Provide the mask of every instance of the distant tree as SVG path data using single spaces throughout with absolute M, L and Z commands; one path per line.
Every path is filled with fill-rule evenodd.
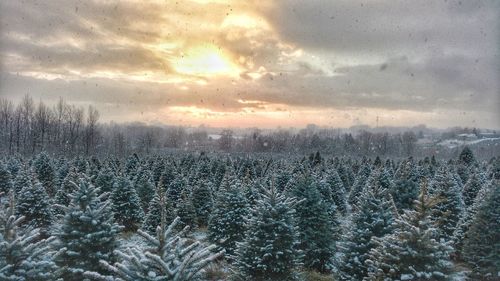
M 207 226 L 210 214 L 212 210 L 213 206 L 212 192 L 208 182 L 204 180 L 199 180 L 193 188 L 191 197 L 192 203 L 196 213 L 198 225 L 203 226 Z
M 51 164 L 49 156 L 45 152 L 41 152 L 43 153 L 38 154 L 34 161 L 33 166 L 36 173 L 38 179 L 46 191 L 49 196 L 55 196 L 55 173 L 54 169 Z
M 25 218 L 22 224 L 27 224 L 37 228 L 41 228 L 46 229 L 53 221 L 53 214 L 50 200 L 44 188 L 41 183 L 37 182 L 34 184 L 30 184 L 22 188 L 19 194 L 16 209 L 16 214 Z
M 11 175 L 5 164 L 1 161 L 0 162 L 0 193 L 7 193 L 11 190 L 12 186 L 12 182 Z
M 486 180 L 484 176 L 476 169 L 470 174 L 470 175 L 467 181 L 464 186 L 462 191 L 463 195 L 464 202 L 466 207 L 468 207 L 472 205 L 478 193 L 485 184 L 486 184 Z
M 140 200 L 135 190 L 128 179 L 122 176 L 116 178 L 115 183 L 113 187 L 113 192 L 111 195 L 112 206 L 112 210 L 114 214 L 114 218 L 117 223 L 124 226 L 124 231 L 133 231 L 137 230 L 142 223 L 144 217 L 144 213 L 142 209 L 140 204 Z
M 190 194 L 187 190 L 183 190 L 180 197 L 180 201 L 177 205 L 176 214 L 180 219 L 177 225 L 181 230 L 188 225 L 192 230 L 197 227 L 197 220 L 196 211 L 192 203 Z
M 229 130 L 223 130 L 219 139 L 218 140 L 219 147 L 221 150 L 228 151 L 232 148 L 233 142 L 233 131 Z
M 150 172 L 143 167 L 136 175 L 133 181 L 134 182 L 134 186 L 140 199 L 142 208 L 146 212 L 148 209 L 148 207 L 155 194 L 155 189 Z
M 166 223 L 170 224 L 175 218 L 175 211 L 169 198 L 165 196 L 165 193 L 162 188 L 156 188 L 153 199 L 150 201 L 149 210 L 145 218 L 142 228 L 145 231 L 151 234 L 156 233 L 156 229 L 159 224 L 160 226 L 162 210 L 165 218 Z M 164 206 L 165 210 L 160 209 Z

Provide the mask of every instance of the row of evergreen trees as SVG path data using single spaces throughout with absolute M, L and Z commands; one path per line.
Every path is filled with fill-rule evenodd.
M 477 162 L 469 149 L 464 149 L 459 158 L 445 163 L 433 159 L 393 161 L 341 158 L 323 159 L 319 153 L 308 158 L 273 159 L 239 158 L 188 154 L 140 159 L 136 154 L 123 161 L 116 159 L 53 159 L 44 152 L 31 160 L 10 158 L 0 162 L 0 191 L 3 191 L 0 235 L 0 277 L 11 278 L 5 280 L 94 280 L 191 280 L 204 277 L 204 268 L 216 259 L 231 269 L 231 278 L 257 280 L 296 280 L 301 278 L 301 271 L 308 270 L 332 275 L 339 280 L 450 280 L 458 270 L 456 264 L 466 264 L 470 278 L 495 279 L 500 271 L 499 254 L 500 160 L 494 159 L 487 163 Z M 211 247 L 193 237 L 193 231 L 207 232 Z M 141 237 L 142 242 L 132 247 L 124 247 L 130 234 Z

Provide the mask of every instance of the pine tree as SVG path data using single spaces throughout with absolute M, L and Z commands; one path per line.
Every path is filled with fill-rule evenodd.
M 164 212 L 165 214 L 166 223 L 170 224 L 175 218 L 175 212 L 170 199 L 165 196 L 165 193 L 162 188 L 157 188 L 153 198 L 150 203 L 148 212 L 145 218 L 142 228 L 145 231 L 151 234 L 154 234 L 158 225 L 160 224 L 162 211 L 161 208 L 162 204 L 165 208 Z M 164 204 L 161 203 L 163 200 Z
M 361 194 L 358 202 L 355 206 L 352 216 L 341 240 L 337 245 L 341 253 L 340 258 L 335 261 L 336 265 L 336 275 L 341 280 L 362 280 L 367 274 L 367 266 L 365 262 L 368 257 L 369 251 L 375 247 L 373 237 L 382 237 L 392 232 L 394 219 L 394 215 L 396 211 L 388 191 L 376 185 L 372 187 L 369 183 Z M 377 183 L 377 180 L 371 183 Z
M 113 187 L 113 192 L 111 195 L 112 206 L 112 210 L 114 214 L 115 221 L 119 224 L 124 226 L 124 231 L 133 231 L 137 230 L 142 223 L 144 217 L 144 213 L 142 209 L 140 204 L 140 200 L 135 190 L 128 179 L 122 176 L 116 178 L 115 183 Z
M 6 166 L 1 160 L 0 162 L 0 193 L 8 193 L 12 187 L 12 182 L 11 175 Z
M 463 199 L 466 207 L 468 207 L 472 205 L 474 201 L 475 198 L 482 187 L 485 183 L 485 178 L 476 168 L 470 175 L 465 185 L 464 185 L 462 193 L 463 193 Z
M 433 218 L 438 228 L 442 234 L 441 237 L 446 239 L 450 239 L 464 210 L 464 205 L 462 197 L 461 189 L 453 175 L 444 167 L 439 169 L 433 179 L 429 190 L 431 195 L 434 197 L 438 197 L 443 200 L 433 207 Z
M 11 194 L 10 201 L 8 206 L 0 205 L 0 280 L 25 281 L 34 281 L 55 280 L 54 272 L 56 268 L 54 263 L 50 257 L 52 253 L 51 247 L 54 237 L 50 237 L 46 239 L 41 239 L 41 235 L 39 229 L 28 227 L 20 227 L 25 217 L 19 217 L 15 215 L 15 205 L 14 194 Z
M 23 187 L 32 185 L 33 184 L 32 182 L 33 178 L 31 174 L 27 171 L 24 169 L 20 169 L 13 183 L 13 188 L 17 196 L 18 196 L 21 191 Z
M 436 199 L 430 199 L 427 194 L 427 187 L 424 185 L 417 200 L 415 202 L 415 210 L 405 210 L 403 214 L 395 219 L 395 232 L 379 238 L 374 238 L 376 247 L 372 249 L 366 262 L 369 266 L 368 271 L 368 278 L 362 280 L 376 281 L 379 280 L 389 281 L 410 280 L 450 280 L 450 275 L 453 265 L 450 260 L 450 254 L 453 248 L 451 247 L 449 242 L 440 242 L 438 232 L 432 223 L 430 215 L 432 206 L 438 202 Z
M 334 243 L 338 238 L 336 235 L 339 223 L 335 221 L 336 212 L 334 204 L 328 205 L 322 198 L 317 186 L 310 176 L 305 176 L 292 191 L 294 197 L 301 201 L 296 206 L 296 217 L 300 242 L 299 249 L 304 253 L 304 264 L 305 268 L 315 270 L 324 273 L 329 271 L 329 263 L 334 253 Z
M 55 173 L 54 169 L 51 164 L 49 156 L 45 152 L 41 152 L 35 159 L 33 165 L 35 173 L 36 171 L 37 178 L 45 189 L 49 196 L 55 196 Z
M 222 188 L 219 189 L 219 193 L 215 201 L 214 209 L 210 217 L 208 227 L 209 239 L 221 249 L 225 250 L 226 255 L 229 259 L 233 257 L 236 247 L 236 243 L 242 241 L 246 227 L 245 223 L 245 219 L 248 214 L 248 209 L 246 199 L 234 181 L 225 178 L 222 183 Z
M 369 164 L 368 163 L 364 163 L 357 174 L 355 181 L 349 194 L 348 201 L 351 205 L 355 205 L 358 200 L 359 196 L 362 192 L 368 180 L 371 173 L 371 169 Z
M 195 187 L 193 187 L 191 200 L 196 212 L 197 220 L 199 226 L 207 226 L 210 214 L 212 210 L 213 204 L 211 189 L 209 185 L 206 181 L 202 180 L 198 180 Z
M 180 201 L 177 205 L 176 214 L 180 219 L 177 225 L 180 229 L 184 229 L 187 225 L 192 229 L 196 228 L 197 226 L 196 211 L 191 201 L 190 193 L 186 190 L 183 190 L 181 194 Z
M 463 242 L 463 252 L 464 258 L 469 264 L 473 271 L 473 277 L 484 280 L 498 280 L 500 269 L 500 237 L 500 184 L 498 181 L 493 183 L 487 191 L 482 201 L 478 201 L 478 205 L 477 210 L 468 229 Z
M 84 272 L 96 272 L 104 274 L 108 272 L 99 264 L 101 259 L 112 263 L 115 259 L 113 252 L 117 247 L 117 235 L 120 229 L 113 221 L 113 215 L 110 209 L 110 201 L 103 201 L 103 196 L 98 197 L 98 192 L 87 180 L 81 179 L 78 185 L 73 188 L 75 190 L 70 194 L 71 202 L 67 209 L 61 226 L 57 234 L 58 242 L 57 247 L 61 249 L 56 258 L 56 262 L 59 268 L 58 273 L 63 280 L 84 280 Z
M 399 211 L 403 211 L 412 208 L 414 204 L 414 200 L 416 200 L 418 196 L 419 192 L 419 178 L 417 169 L 415 165 L 411 159 L 407 159 L 401 163 L 399 167 L 394 176 L 395 180 L 394 186 L 390 190 L 391 195 Z
M 68 206 L 71 201 L 70 195 L 75 189 L 75 183 L 78 183 L 80 177 L 77 172 L 75 168 L 71 167 L 67 175 L 58 189 L 55 195 L 54 199 L 56 204 L 60 206 Z M 63 210 L 59 208 L 55 208 L 54 211 L 55 214 L 63 214 Z
M 87 277 L 99 280 L 133 281 L 182 280 L 196 280 L 203 275 L 204 269 L 211 263 L 223 254 L 222 252 L 213 254 L 212 252 L 215 248 L 215 244 L 207 247 L 203 246 L 199 241 L 191 241 L 183 237 L 189 228 L 185 228 L 182 232 L 176 233 L 177 225 L 179 218 L 176 218 L 167 229 L 163 213 L 161 223 L 157 228 L 157 233 L 156 238 L 141 230 L 138 230 L 138 234 L 147 241 L 149 247 L 145 249 L 136 248 L 129 248 L 124 251 L 115 251 L 120 256 L 121 261 L 112 265 L 108 261 L 102 260 L 101 264 L 114 274 L 117 278 L 94 273 L 88 273 Z M 160 206 L 163 211 L 165 206 Z
M 300 262 L 301 256 L 298 246 L 298 231 L 293 217 L 296 200 L 277 193 L 272 185 L 270 190 L 265 190 L 258 202 L 251 216 L 248 221 L 248 227 L 243 242 L 237 245 L 235 265 L 237 271 L 237 275 L 245 280 L 278 281 L 295 280 L 295 271 Z
M 347 213 L 347 194 L 346 189 L 338 173 L 335 169 L 331 169 L 333 170 L 328 171 L 325 181 L 328 183 L 331 191 L 331 196 L 334 204 L 335 204 L 337 211 L 344 215 Z
M 149 171 L 143 168 L 136 175 L 134 181 L 134 185 L 141 202 L 141 206 L 145 212 L 148 211 L 148 207 L 155 194 L 155 188 L 152 182 L 152 177 Z
M 46 192 L 41 183 L 37 182 L 35 184 L 31 184 L 24 187 L 20 192 L 18 197 L 18 201 L 16 207 L 16 214 L 25 218 L 22 224 L 28 224 L 32 226 L 37 228 L 41 228 L 45 229 L 52 223 L 53 219 L 53 213 L 51 207 L 51 203 L 49 198 Z
M 95 185 L 98 190 L 103 193 L 107 192 L 111 193 L 113 191 L 113 187 L 115 179 L 115 176 L 113 171 L 110 167 L 106 165 L 105 167 L 100 170 L 96 179 L 95 180 Z

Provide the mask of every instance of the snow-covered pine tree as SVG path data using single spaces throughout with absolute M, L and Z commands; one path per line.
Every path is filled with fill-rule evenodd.
M 0 159 L 0 193 L 2 193 L 7 194 L 10 190 L 12 187 L 12 178 L 10 173 L 7 168 L 7 167 Z
M 478 202 L 477 210 L 473 218 L 470 226 L 466 233 L 463 243 L 463 256 L 472 268 L 473 274 L 472 278 L 484 280 L 498 280 L 500 273 L 500 182 L 496 181 L 487 189 L 484 198 Z
M 70 194 L 71 202 L 65 211 L 65 215 L 57 235 L 58 240 L 57 244 L 59 251 L 55 259 L 58 266 L 58 276 L 64 280 L 83 280 L 83 272 L 95 272 L 106 274 L 107 270 L 100 265 L 100 260 L 105 260 L 109 262 L 114 262 L 115 258 L 113 252 L 117 246 L 117 235 L 120 230 L 119 226 L 114 223 L 112 212 L 111 214 L 110 202 L 103 199 L 107 194 L 98 195 L 99 192 L 86 179 L 81 179 L 77 185 L 74 183 L 73 193 Z
M 336 169 L 332 169 L 328 171 L 325 180 L 329 185 L 331 192 L 331 196 L 334 203 L 337 209 L 337 211 L 344 215 L 346 214 L 347 210 L 347 194 L 346 189 L 343 182 L 340 177 Z
M 391 195 L 399 211 L 407 210 L 412 208 L 414 204 L 414 200 L 416 200 L 418 196 L 419 192 L 419 176 L 417 168 L 415 164 L 411 158 L 405 160 L 401 162 L 394 176 L 394 186 L 390 190 Z
M 208 231 L 209 239 L 221 249 L 225 250 L 226 254 L 226 257 L 232 259 L 236 248 L 236 242 L 242 242 L 246 228 L 245 219 L 248 214 L 248 208 L 246 199 L 239 187 L 235 182 L 226 176 L 224 178 L 215 201 L 214 208 L 209 220 Z
M 55 203 L 60 206 L 68 206 L 71 201 L 70 195 L 75 189 L 75 184 L 73 183 L 78 183 L 80 177 L 75 168 L 71 167 L 67 175 L 62 182 L 57 191 L 54 198 Z M 63 210 L 59 208 L 54 208 L 54 214 L 58 215 L 63 214 Z
M 107 192 L 111 193 L 113 191 L 113 187 L 115 179 L 115 175 L 113 169 L 108 166 L 110 165 L 105 165 L 99 172 L 97 177 L 95 180 L 95 185 L 98 190 L 103 193 Z
M 463 187 L 462 191 L 464 203 L 466 207 L 470 207 L 473 204 L 474 200 L 478 193 L 486 182 L 486 180 L 484 176 L 478 169 L 474 169 L 470 174 L 467 181 Z
M 42 240 L 39 230 L 31 227 L 20 227 L 25 217 L 20 217 L 15 215 L 15 205 L 14 194 L 11 192 L 8 206 L 2 204 L 0 207 L 0 280 L 11 281 L 36 281 L 55 280 L 54 274 L 56 267 L 50 257 L 53 252 L 50 245 L 54 241 L 55 237 L 50 237 Z
M 207 180 L 199 179 L 195 184 L 192 189 L 192 193 L 191 198 L 193 206 L 196 212 L 197 220 L 198 225 L 202 227 L 207 226 L 210 214 L 212 210 L 213 206 L 212 191 L 210 185 Z
M 462 197 L 462 193 L 460 187 L 452 173 L 445 167 L 440 167 L 436 173 L 431 183 L 429 190 L 430 195 L 434 197 L 438 197 L 442 200 L 433 207 L 432 217 L 438 228 L 442 234 L 440 238 L 450 239 L 464 210 L 464 205 Z
M 395 219 L 395 227 L 394 232 L 385 236 L 374 239 L 376 247 L 371 250 L 369 254 L 369 258 L 365 262 L 368 266 L 368 277 L 362 280 L 375 281 L 381 280 L 388 281 L 413 280 L 450 280 L 450 274 L 452 271 L 453 265 L 450 259 L 450 254 L 453 249 L 448 242 L 441 242 L 439 238 L 439 234 L 432 222 L 430 217 L 431 213 L 431 208 L 440 201 L 428 197 L 426 184 L 421 187 L 420 194 L 415 202 L 414 210 L 407 210 Z
M 295 272 L 301 260 L 301 255 L 298 249 L 298 230 L 293 216 L 295 212 L 294 207 L 298 202 L 293 198 L 288 198 L 276 191 L 272 184 L 270 190 L 265 190 L 258 200 L 250 218 L 248 220 L 248 227 L 243 242 L 237 244 L 236 257 L 234 264 L 237 272 L 236 275 L 244 280 L 281 281 L 294 280 L 296 276 Z
M 377 185 L 371 186 L 379 181 L 372 181 L 367 184 L 360 195 L 358 203 L 354 207 L 353 214 L 349 221 L 341 240 L 337 245 L 341 255 L 334 261 L 335 267 L 335 274 L 339 280 L 362 280 L 367 274 L 367 266 L 365 262 L 371 249 L 375 247 L 373 237 L 382 237 L 392 232 L 395 212 L 397 212 L 388 190 L 384 189 Z
M 189 226 L 191 230 L 197 227 L 196 211 L 192 204 L 191 197 L 188 190 L 182 190 L 180 198 L 180 202 L 178 202 L 176 210 L 176 215 L 181 219 L 177 224 L 180 229 L 183 229 L 187 226 Z
M 356 176 L 355 180 L 351 189 L 349 193 L 348 200 L 349 204 L 354 205 L 355 205 L 359 198 L 367 182 L 372 171 L 371 172 L 370 164 L 365 162 L 361 167 Z
M 141 202 L 141 206 L 146 213 L 151 202 L 154 197 L 155 193 L 155 187 L 152 181 L 152 176 L 149 170 L 143 167 L 136 173 L 134 180 L 134 185 Z
M 50 158 L 45 152 L 41 152 L 35 159 L 33 163 L 33 167 L 38 179 L 42 185 L 45 189 L 48 195 L 51 197 L 55 195 L 55 173 L 54 169 L 51 164 Z
M 124 231 L 136 231 L 143 222 L 144 214 L 140 204 L 140 200 L 135 189 L 127 178 L 119 175 L 115 180 L 111 196 L 112 206 L 112 210 L 114 214 L 115 221 L 119 224 L 124 226 Z
M 318 190 L 317 185 L 309 175 L 305 175 L 297 184 L 292 191 L 293 196 L 301 201 L 295 206 L 296 212 L 295 216 L 297 223 L 300 243 L 299 248 L 304 255 L 303 263 L 305 268 L 314 270 L 324 273 L 328 272 L 330 260 L 333 256 L 334 252 L 334 244 L 338 238 L 337 234 L 339 225 L 336 215 L 334 202 L 329 204 L 323 200 L 321 194 Z
M 16 195 L 17 196 L 18 196 L 23 187 L 27 186 L 32 185 L 33 177 L 25 168 L 20 168 L 17 175 L 14 180 L 13 183 L 13 190 L 15 191 Z
M 215 245 L 211 245 L 206 247 L 198 241 L 194 241 L 184 238 L 189 228 L 187 227 L 182 231 L 176 234 L 177 224 L 180 218 L 176 218 L 167 228 L 162 218 L 162 224 L 158 226 L 156 238 L 141 230 L 138 230 L 138 234 L 148 243 L 148 247 L 144 249 L 135 247 L 127 249 L 123 251 L 116 251 L 116 253 L 121 259 L 119 263 L 112 264 L 104 260 L 100 261 L 115 277 L 92 273 L 88 273 L 87 277 L 94 279 L 106 281 L 133 281 L 184 280 L 199 280 L 203 274 L 206 267 L 223 254 L 222 252 L 214 253 Z
M 24 225 L 28 224 L 34 227 L 44 230 L 53 222 L 53 212 L 51 206 L 51 201 L 44 188 L 40 182 L 34 182 L 36 183 L 24 186 L 19 193 L 16 208 L 16 214 L 25 218 L 22 224 Z
M 161 211 L 162 206 L 165 207 L 164 213 L 165 217 L 166 223 L 169 224 L 175 219 L 175 211 L 173 207 L 170 199 L 166 196 L 165 192 L 162 187 L 157 187 L 153 198 L 150 203 L 148 212 L 143 223 L 142 228 L 145 231 L 151 234 L 154 234 L 158 225 L 160 225 L 161 221 L 162 209 Z

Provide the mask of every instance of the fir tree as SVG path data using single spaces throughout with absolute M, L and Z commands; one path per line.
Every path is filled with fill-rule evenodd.
M 24 169 L 20 169 L 13 183 L 13 188 L 17 196 L 18 196 L 23 187 L 32 185 L 33 184 L 32 182 L 33 178 L 29 172 Z
M 464 210 L 464 205 L 461 191 L 456 179 L 453 176 L 447 169 L 443 167 L 438 170 L 431 183 L 430 194 L 434 197 L 438 197 L 443 200 L 434 206 L 433 207 L 433 218 L 438 228 L 442 233 L 441 237 L 443 238 L 450 239 Z
M 35 159 L 33 165 L 35 173 L 36 171 L 37 178 L 45 189 L 48 195 L 52 197 L 55 193 L 55 173 L 54 169 L 51 164 L 49 156 L 45 152 L 41 152 Z
M 296 200 L 277 193 L 272 185 L 270 190 L 266 190 L 259 200 L 252 214 L 248 221 L 248 227 L 243 242 L 237 245 L 235 265 L 239 277 L 245 280 L 254 280 L 265 281 L 269 280 L 278 281 L 294 280 L 296 275 L 295 271 L 301 259 L 300 251 L 298 249 L 298 231 L 293 217 Z
M 136 175 L 134 181 L 134 185 L 141 202 L 141 206 L 145 212 L 148 211 L 148 207 L 155 194 L 155 188 L 152 182 L 152 177 L 149 171 L 145 169 L 141 169 Z
M 14 194 L 11 194 L 9 204 L 6 208 L 4 205 L 0 206 L 0 280 L 25 281 L 34 281 L 55 280 L 54 272 L 56 268 L 54 263 L 49 256 L 53 253 L 51 250 L 51 244 L 55 238 L 51 237 L 42 240 L 39 229 L 35 229 L 30 227 L 20 227 L 25 217 L 19 217 L 14 214 L 16 207 L 15 208 Z
M 335 169 L 328 171 L 325 180 L 329 185 L 332 200 L 335 205 L 338 212 L 345 215 L 347 211 L 347 199 L 346 190 L 344 185 L 338 173 Z
M 236 243 L 242 241 L 246 227 L 245 223 L 245 219 L 248 213 L 248 209 L 246 199 L 239 188 L 235 185 L 234 181 L 225 178 L 220 189 L 214 205 L 214 210 L 211 215 L 208 226 L 209 239 L 216 244 L 219 248 L 223 249 L 229 258 L 233 257 L 236 247 Z
M 464 203 L 466 207 L 468 207 L 472 205 L 476 196 L 485 183 L 485 179 L 483 175 L 476 169 L 470 174 L 470 175 L 466 183 L 463 187 L 463 191 L 462 191 Z
M 473 277 L 484 280 L 498 280 L 500 269 L 500 237 L 500 183 L 497 181 L 487 190 L 483 200 L 479 201 L 476 213 L 473 217 L 472 222 L 465 236 L 463 243 L 463 252 L 464 258 L 469 264 L 473 271 Z
M 166 223 L 170 224 L 175 218 L 175 212 L 171 202 L 170 202 L 169 198 L 166 198 L 165 193 L 161 188 L 157 188 L 153 198 L 150 203 L 149 210 L 145 218 L 142 228 L 145 231 L 153 235 L 156 231 L 157 226 L 161 224 L 162 205 L 166 209 L 164 210 Z
M 411 159 L 407 159 L 401 163 L 398 169 L 395 174 L 395 181 L 394 185 L 390 190 L 391 195 L 399 211 L 403 211 L 412 208 L 414 204 L 414 200 L 416 200 L 418 196 L 419 192 L 419 180 L 417 168 Z
M 5 164 L 1 161 L 0 162 L 0 193 L 7 193 L 11 190 L 12 186 L 12 182 L 11 175 Z
M 180 201 L 177 205 L 176 214 L 180 219 L 177 225 L 180 229 L 184 229 L 187 225 L 192 229 L 196 228 L 197 226 L 196 211 L 192 204 L 190 195 L 187 190 L 183 190 L 180 197 Z
M 53 219 L 53 213 L 51 207 L 51 203 L 49 198 L 44 188 L 40 183 L 36 182 L 35 184 L 31 184 L 24 187 L 20 192 L 18 197 L 18 201 L 16 207 L 16 214 L 25 218 L 22 224 L 28 224 L 34 227 L 39 228 L 46 228 L 52 223 Z
M 68 206 L 71 201 L 70 195 L 75 189 L 75 183 L 78 183 L 80 178 L 75 168 L 72 167 L 69 171 L 67 175 L 60 186 L 57 191 L 54 199 L 56 204 L 62 206 Z M 55 208 L 54 211 L 55 214 L 63 214 L 63 210 L 59 208 Z
M 99 264 L 101 259 L 112 263 L 115 259 L 113 252 L 117 246 L 117 235 L 120 229 L 113 221 L 113 215 L 110 209 L 110 202 L 103 200 L 102 196 L 98 197 L 98 192 L 87 180 L 81 179 L 77 187 L 75 183 L 74 192 L 70 195 L 71 202 L 67 209 L 61 226 L 57 234 L 58 242 L 58 248 L 61 249 L 56 258 L 56 262 L 59 267 L 58 274 L 64 280 L 84 280 L 84 272 L 96 272 L 104 274 L 108 272 Z
M 352 205 L 356 204 L 358 200 L 359 196 L 362 192 L 368 180 L 371 173 L 371 169 L 369 164 L 368 163 L 364 163 L 357 174 L 355 181 L 352 188 L 349 193 L 348 202 Z
M 113 188 L 113 192 L 111 196 L 112 206 L 112 210 L 114 214 L 115 221 L 119 224 L 124 226 L 124 231 L 133 231 L 137 230 L 142 223 L 144 217 L 144 213 L 142 209 L 140 204 L 140 200 L 135 190 L 128 179 L 124 177 L 117 177 L 114 184 Z
M 210 214 L 212 210 L 213 205 L 211 189 L 208 183 L 203 180 L 199 180 L 194 188 L 193 188 L 191 198 L 193 206 L 196 212 L 197 219 L 198 225 L 203 226 L 207 226 Z
M 439 237 L 439 233 L 432 223 L 430 215 L 432 206 L 438 202 L 434 199 L 430 199 L 427 194 L 427 188 L 423 186 L 418 199 L 415 202 L 415 210 L 407 210 L 399 217 L 395 218 L 395 232 L 379 238 L 374 238 L 376 247 L 372 249 L 366 263 L 369 267 L 368 272 L 368 278 L 362 280 L 382 280 L 386 281 L 407 280 L 450 280 L 450 275 L 453 265 L 450 260 L 450 255 L 452 248 L 448 242 L 440 242 Z
M 353 213 L 341 242 L 337 244 L 341 254 L 339 258 L 335 261 L 336 265 L 336 275 L 341 280 L 362 280 L 367 274 L 367 267 L 365 262 L 371 249 L 375 247 L 374 237 L 381 237 L 392 232 L 394 219 L 394 215 L 396 211 L 394 207 L 388 191 L 376 185 L 375 186 L 367 185 L 361 194 L 359 200 L 354 209 Z
M 336 235 L 339 223 L 335 221 L 335 204 L 329 206 L 326 202 L 322 200 L 321 195 L 317 188 L 317 184 L 315 184 L 309 176 L 305 176 L 293 190 L 293 195 L 301 202 L 296 205 L 296 217 L 300 241 L 299 248 L 304 253 L 304 266 L 308 269 L 312 269 L 324 273 L 329 271 L 329 262 L 334 253 L 334 243 L 337 239 Z
M 113 187 L 115 179 L 115 176 L 113 170 L 108 166 L 106 166 L 100 170 L 96 179 L 95 180 L 95 185 L 98 190 L 103 193 L 107 192 L 111 193 L 113 191 Z

